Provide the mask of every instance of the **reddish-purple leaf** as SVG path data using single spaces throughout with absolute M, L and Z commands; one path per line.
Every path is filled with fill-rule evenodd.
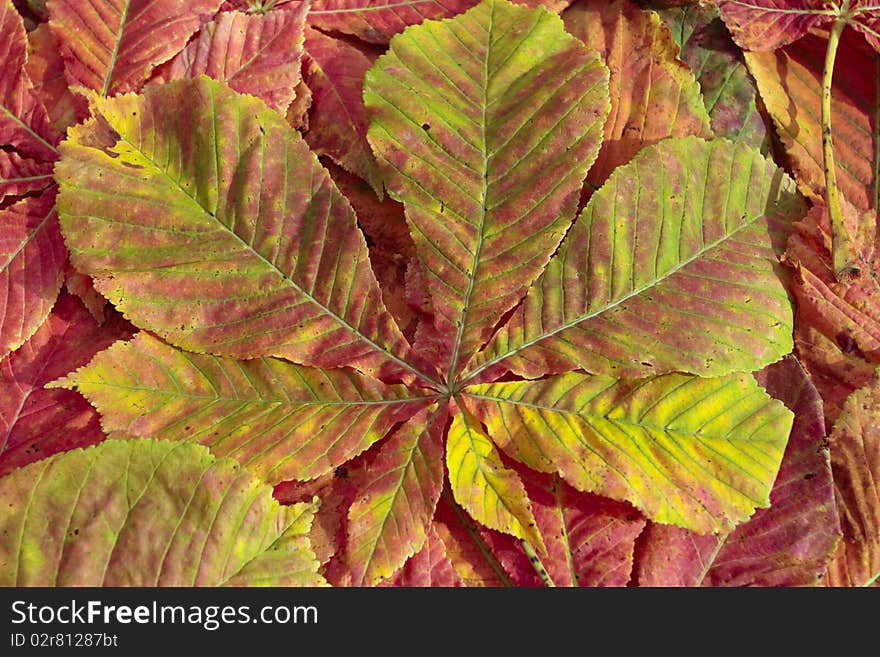
M 462 13 L 477 4 L 480 0 L 312 0 L 312 6 L 309 16 L 309 23 L 321 29 L 351 34 L 371 43 L 386 43 L 395 35 L 408 26 L 421 23 L 425 20 L 450 17 Z M 570 4 L 572 0 L 515 0 L 519 4 L 531 7 L 545 6 L 552 11 L 559 12 Z
M 25 70 L 27 59 L 27 39 L 23 23 L 10 0 L 1 0 L 0 5 L 0 99 L 0 143 L 10 145 L 23 155 L 42 160 L 54 160 L 57 155 L 55 147 L 57 136 L 43 105 L 33 88 L 32 83 Z
M 317 559 L 324 566 L 338 551 L 342 542 L 341 527 L 345 514 L 345 507 L 351 504 L 351 487 L 347 480 L 347 468 L 343 466 L 335 471 L 313 480 L 306 482 L 290 480 L 276 485 L 273 494 L 276 500 L 285 505 L 311 501 L 314 497 L 318 497 L 321 502 L 314 519 L 309 535 Z
M 823 198 L 825 191 L 824 159 L 822 147 L 821 94 L 827 37 L 823 34 L 809 34 L 795 43 L 773 52 L 745 52 L 745 59 L 750 72 L 755 79 L 762 99 L 775 125 L 777 133 L 790 159 L 790 166 L 801 191 L 818 201 Z M 837 181 L 842 195 L 861 212 L 872 208 L 876 213 L 874 194 L 875 133 L 877 129 L 876 108 L 880 98 L 880 80 L 876 72 L 876 58 L 880 56 L 872 51 L 860 36 L 846 29 L 840 40 L 831 91 L 831 122 L 833 133 Z
M 34 335 L 15 352 L 0 361 L 0 441 L 0 477 L 16 468 L 59 452 L 100 442 L 104 436 L 100 427 L 98 414 L 79 393 L 67 390 L 43 388 L 44 384 L 88 362 L 91 357 L 116 340 L 130 336 L 130 326 L 116 312 L 103 326 L 99 326 L 79 301 L 70 295 L 62 294 L 50 315 Z
M 47 192 L 40 196 L 26 198 L 0 212 L 0 357 L 22 345 L 37 329 L 49 313 L 58 295 L 62 282 L 67 255 L 60 231 L 54 205 L 55 192 Z
M 785 261 L 795 269 L 791 287 L 798 305 L 795 334 L 798 350 L 815 380 L 825 402 L 828 426 L 836 420 L 845 399 L 856 389 L 864 385 L 872 378 L 874 369 L 880 365 L 880 254 L 875 243 L 872 212 L 858 213 L 843 199 L 844 216 L 854 235 L 860 226 L 860 236 L 854 243 L 854 250 L 862 265 L 862 275 L 838 281 L 831 268 L 831 235 L 828 213 L 824 206 L 814 206 L 804 220 L 795 224 L 795 230 L 789 238 Z
M 512 586 L 513 582 L 491 550 L 481 533 L 480 528 L 451 498 L 448 491 L 442 494 L 434 519 L 433 529 L 442 541 L 447 556 L 457 576 L 466 587 L 489 587 Z
M 843 541 L 828 571 L 827 584 L 833 586 L 866 586 L 877 582 L 880 577 L 880 421 L 880 371 L 873 381 L 850 396 L 830 435 L 831 456 L 838 511 L 843 531 Z
M 221 13 L 212 21 L 203 25 L 195 38 L 170 63 L 164 71 L 165 81 L 195 77 L 201 74 L 227 82 L 232 89 L 262 98 L 270 107 L 284 114 L 294 98 L 296 87 L 301 79 L 300 73 L 303 42 L 303 30 L 309 3 L 304 3 L 291 11 L 274 11 L 264 15 L 243 13 L 238 11 Z
M 880 50 L 880 7 L 875 0 L 848 0 L 842 5 L 824 0 L 720 0 L 718 4 L 724 20 L 736 41 L 742 48 L 750 50 L 773 50 L 786 45 L 806 35 L 810 29 L 824 25 L 847 13 L 847 24 L 862 32 L 875 49 Z
M 47 111 L 51 122 L 57 132 L 64 133 L 67 128 L 85 119 L 88 115 L 87 103 L 83 97 L 75 94 L 69 88 L 64 70 L 64 63 L 59 48 L 58 41 L 48 25 L 44 23 L 28 33 L 28 58 L 26 70 L 33 84 L 34 89 Z
M 383 583 L 384 586 L 405 587 L 458 587 L 463 586 L 462 580 L 458 575 L 447 552 L 446 546 L 441 539 L 435 525 L 428 531 L 427 539 L 421 550 L 407 561 L 403 568 L 391 579 Z
M 538 529 L 543 537 L 548 553 L 536 555 L 555 586 L 606 587 L 621 587 L 628 584 L 632 572 L 635 541 L 646 525 L 644 519 L 632 506 L 591 494 L 578 492 L 555 475 L 528 472 L 523 468 L 518 468 L 530 499 Z M 493 548 L 496 556 L 518 586 L 544 586 L 542 581 L 520 542 L 502 534 L 483 532 L 484 537 Z
M 59 42 L 69 85 L 80 85 L 97 91 L 104 96 L 138 90 L 155 66 L 171 58 L 183 48 L 187 41 L 200 27 L 203 16 L 213 14 L 223 0 L 89 0 L 49 0 L 47 6 L 50 17 L 50 25 Z
M 381 195 L 382 185 L 373 155 L 366 140 L 367 118 L 363 100 L 364 77 L 372 65 L 375 57 L 345 41 L 331 37 L 308 27 L 305 34 L 304 80 L 311 93 L 311 103 L 306 140 L 315 153 L 328 155 L 346 169 L 367 181 L 376 192 Z
M 639 541 L 640 547 L 636 569 L 640 586 L 792 586 L 817 584 L 840 537 L 834 502 L 830 467 L 820 398 L 801 367 L 792 357 L 761 370 L 757 377 L 770 394 L 784 402 L 795 414 L 791 436 L 770 499 L 770 508 L 758 510 L 752 518 L 729 534 L 701 536 L 678 527 L 651 524 Z
M 416 414 L 393 435 L 382 443 L 374 459 L 369 462 L 366 480 L 358 487 L 357 496 L 348 513 L 348 536 L 346 554 L 354 585 L 373 585 L 397 571 L 407 559 L 420 550 L 425 540 L 443 485 L 443 433 L 448 416 L 444 406 L 440 411 L 434 406 Z
M 49 162 L 44 162 L 22 157 L 14 151 L 9 152 L 0 150 L 0 203 L 7 196 L 21 196 L 29 192 L 41 190 L 53 184 L 53 165 Z

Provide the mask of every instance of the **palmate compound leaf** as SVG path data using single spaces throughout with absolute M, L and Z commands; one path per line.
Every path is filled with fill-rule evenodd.
M 367 137 L 385 171 L 388 193 L 404 202 L 407 217 L 432 297 L 437 331 L 443 338 L 446 379 L 450 382 L 489 335 L 501 315 L 512 307 L 542 270 L 564 234 L 575 211 L 583 178 L 597 154 L 608 107 L 607 70 L 598 56 L 565 31 L 561 19 L 544 9 L 532 10 L 501 0 L 488 0 L 450 21 L 429 21 L 398 36 L 367 75 L 364 98 L 372 120 Z
M 230 339 L 238 349 L 220 358 L 175 352 L 175 358 L 223 361 L 228 373 L 241 366 L 233 359 L 266 354 L 258 350 L 280 342 L 277 334 L 307 338 L 287 316 L 255 326 L 254 298 L 264 311 L 286 310 L 270 285 L 279 285 L 291 295 L 322 285 L 324 303 L 316 308 L 313 294 L 303 304 L 327 321 L 331 333 L 308 342 L 305 349 L 269 351 L 317 367 L 355 366 L 364 372 L 418 375 L 414 355 L 379 303 L 379 295 L 352 212 L 298 137 L 255 99 L 239 97 L 221 84 L 201 78 L 149 91 L 144 95 L 93 100 L 98 117 L 71 132 L 60 167 L 63 223 L 76 264 L 96 277 L 96 285 L 129 315 L 183 348 L 205 352 Z M 631 235 L 640 220 L 668 232 L 648 261 L 664 266 L 663 275 L 681 283 L 681 271 L 700 264 L 705 291 L 688 279 L 674 304 L 685 308 L 697 291 L 714 299 L 729 296 L 742 300 L 727 321 L 757 332 L 771 329 L 770 346 L 753 358 L 729 357 L 720 370 L 725 373 L 777 358 L 791 347 L 771 331 L 790 322 L 790 306 L 774 273 L 775 249 L 791 218 L 801 207 L 789 180 L 755 151 L 728 143 L 687 139 L 666 141 L 618 172 L 628 190 L 622 199 L 637 191 L 645 202 L 631 212 L 610 213 L 606 225 L 621 226 L 620 234 Z M 438 391 L 369 382 L 380 388 L 373 400 L 396 406 L 395 390 L 408 401 L 387 427 L 401 423 L 445 396 L 457 396 L 445 451 L 453 495 L 480 522 L 526 539 L 539 551 L 543 550 L 525 488 L 515 471 L 505 466 L 493 440 L 508 448 L 507 436 L 482 425 L 481 404 L 468 386 L 489 369 L 489 363 L 483 371 L 443 384 L 422 379 Z M 770 426 L 766 448 L 743 466 L 768 482 L 732 477 L 718 464 L 710 474 L 731 480 L 746 492 L 718 493 L 723 486 L 700 470 L 682 484 L 684 489 L 648 482 L 682 500 L 694 489 L 706 495 L 704 515 L 681 521 L 700 530 L 727 525 L 751 511 L 745 497 L 752 494 L 751 509 L 764 502 L 787 431 L 785 414 L 771 404 L 758 413 Z M 334 426 L 326 434 L 318 423 L 311 425 L 307 441 L 318 449 L 319 469 L 308 471 L 315 458 L 292 467 L 287 477 L 309 477 L 328 472 L 388 433 L 377 430 L 362 447 L 358 436 L 345 434 L 339 459 L 320 461 L 339 433 Z M 395 556 L 353 564 L 368 583 L 418 548 L 430 530 L 421 526 L 392 548 Z M 557 19 L 491 0 L 481 8 L 440 25 L 446 30 L 459 30 L 488 8 L 527 19 L 524 24 L 549 29 Z M 704 298 L 699 313 L 715 314 L 692 332 L 711 353 L 698 354 L 697 359 L 717 357 L 712 334 L 725 319 Z M 130 393 L 107 392 L 104 414 L 105 423 L 118 416 L 122 426 L 138 425 L 138 409 L 114 402 Z M 268 427 L 246 422 L 231 427 L 232 441 L 262 440 Z M 296 249 L 299 278 L 265 264 Z M 606 211 L 614 191 L 597 194 L 579 226 Z M 430 22 L 398 37 L 405 47 L 442 28 Z M 716 426 L 748 413 L 756 397 L 745 395 Z M 315 196 L 309 178 L 323 184 L 322 213 L 302 211 Z M 478 572 L 450 559 L 462 578 L 488 581 L 493 576 L 484 568 Z M 348 320 L 341 310 L 328 317 L 329 298 L 341 304 L 357 303 L 360 312 Z M 167 389 L 185 401 L 163 405 L 175 412 L 185 407 L 188 380 Z M 430 130 L 443 127 L 444 110 L 434 107 L 424 110 Z M 654 517 L 679 516 L 649 498 L 642 507 Z M 346 369 L 323 372 L 301 368 L 310 377 L 359 377 Z M 534 130 L 543 131 L 544 116 L 536 115 L 535 125 L 521 132 L 525 144 L 532 145 Z M 639 170 L 670 171 L 670 184 L 662 186 Z M 658 325 L 669 335 L 680 330 L 669 313 L 658 318 Z M 231 328 L 207 341 L 203 332 L 217 322 L 226 322 Z M 583 58 L 583 48 L 558 33 L 544 45 L 560 39 Z M 682 369 L 674 357 L 657 361 L 657 369 Z M 120 378 L 140 379 L 141 358 Z M 630 492 L 608 485 L 597 492 L 625 497 Z M 688 413 L 692 400 L 688 397 L 669 413 Z M 631 254 L 631 242 L 621 239 L 616 251 Z M 644 312 L 646 336 L 652 314 L 648 298 Z M 604 301 L 603 311 L 619 307 L 621 298 Z M 724 385 L 738 378 L 710 379 L 705 385 Z M 359 532 L 348 533 L 348 547 L 357 545 Z M 670 353 L 687 352 L 687 344 L 668 347 Z M 335 224 L 322 219 L 336 205 Z M 392 510 L 384 527 L 394 527 L 397 512 Z M 684 379 L 697 386 L 705 380 L 678 374 Z M 298 193 L 280 194 L 285 181 Z M 328 236 L 329 245 L 315 243 L 315 235 Z M 485 316 L 490 331 L 500 316 Z M 595 277 L 602 276 L 602 259 L 597 257 Z M 558 220 L 562 235 L 571 216 Z M 626 358 L 641 362 L 637 348 Z M 652 285 L 667 282 L 653 272 Z M 666 199 L 676 188 L 683 199 Z M 560 372 L 580 366 L 566 361 Z M 200 416 L 209 425 L 214 419 L 209 412 Z M 333 354 L 341 339 L 345 354 Z M 735 448 L 720 440 L 720 452 Z M 507 576 L 488 565 L 501 582 Z M 196 426 L 183 421 L 174 425 L 180 429 Z M 357 321 L 373 322 L 368 332 Z M 374 498 L 387 504 L 384 490 Z M 552 299 L 547 305 L 548 316 L 555 310 Z M 571 272 L 575 283 L 584 269 Z M 449 539 L 434 522 L 442 541 Z M 518 281 L 522 294 L 529 281 Z M 744 343 L 741 348 L 750 351 L 755 343 Z M 253 384 L 241 378 L 242 390 Z M 236 326 L 249 321 L 246 332 Z M 650 374 L 653 361 L 642 367 Z M 633 383 L 617 382 L 622 390 Z M 392 536 L 383 528 L 380 539 Z M 623 279 L 636 277 L 627 269 Z M 351 405 L 344 399 L 340 412 Z
M 792 181 L 780 168 L 747 145 L 689 137 L 665 140 L 644 150 L 628 164 L 618 168 L 588 203 L 554 257 L 507 322 L 473 361 L 464 381 L 509 370 L 529 378 L 576 369 L 622 377 L 643 376 L 677 370 L 711 377 L 760 368 L 792 350 L 792 307 L 776 265 L 792 222 L 806 211 Z
M 382 438 L 396 424 L 431 404 L 435 398 L 399 385 L 387 385 L 347 369 L 321 370 L 270 358 L 245 360 L 194 354 L 175 349 L 147 333 L 140 333 L 130 342 L 118 342 L 98 355 L 86 366 L 49 386 L 77 389 L 100 410 L 104 429 L 134 436 L 198 442 L 207 446 L 219 457 L 232 457 L 271 484 L 290 479 L 310 480 L 332 471 Z
M 60 454 L 16 470 L 0 480 L 0 498 L 5 502 L 0 524 L 0 586 L 315 586 L 325 584 L 307 537 L 317 505 L 304 503 L 282 508 L 272 497 L 272 489 L 230 459 L 215 459 L 203 446 L 152 440 L 106 441 L 94 447 Z
M 769 492 L 779 467 L 792 422 L 792 415 L 782 404 L 769 398 L 746 373 L 710 379 L 674 373 L 640 380 L 620 380 L 574 372 L 540 380 L 486 384 L 467 387 L 462 394 L 472 403 L 493 439 L 508 455 L 540 472 L 557 472 L 576 489 L 630 502 L 655 521 L 682 526 L 703 533 L 729 529 L 749 517 L 756 508 L 767 506 Z
M 70 85 L 82 86 L 107 96 L 139 89 L 155 66 L 173 57 L 184 47 L 189 37 L 199 29 L 202 15 L 210 15 L 218 9 L 223 0 L 94 0 L 85 3 L 79 0 L 50 0 L 47 4 L 51 27 L 58 41 L 65 64 L 66 75 Z
M 93 277 L 95 287 L 135 324 L 155 332 L 183 349 L 246 358 L 274 355 L 317 367 L 352 366 L 367 372 L 413 378 L 416 358 L 382 303 L 380 290 L 370 267 L 367 248 L 351 208 L 298 133 L 256 98 L 236 94 L 225 85 L 202 76 L 146 90 L 143 96 L 128 95 L 94 99 L 96 117 L 69 132 L 56 173 L 60 186 L 58 206 L 65 238 L 74 266 Z

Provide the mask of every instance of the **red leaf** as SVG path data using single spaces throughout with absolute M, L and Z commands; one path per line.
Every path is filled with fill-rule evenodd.
M 61 55 L 64 59 L 66 76 L 71 86 L 80 85 L 97 91 L 104 96 L 138 90 L 155 66 L 171 58 L 181 50 L 191 35 L 199 29 L 203 15 L 213 15 L 223 0 L 190 0 L 184 3 L 177 0 L 93 0 L 87 3 L 76 0 L 51 0 L 47 3 L 51 27 L 60 44 Z
M 456 574 L 466 587 L 488 587 L 513 586 L 512 581 L 487 544 L 478 527 L 462 509 L 451 500 L 451 495 L 448 491 L 441 496 L 434 519 L 433 529 L 442 541 L 444 548 Z
M 366 140 L 367 118 L 362 92 L 366 73 L 373 64 L 374 57 L 344 41 L 330 37 L 314 29 L 306 28 L 305 41 L 304 80 L 311 92 L 311 103 L 306 140 L 315 153 L 328 155 L 346 169 L 367 181 L 378 195 L 382 194 L 382 185 L 370 147 Z
M 830 228 L 827 210 L 822 205 L 813 208 L 804 220 L 795 224 L 795 230 L 789 238 L 786 260 L 796 271 L 791 287 L 798 305 L 795 333 L 798 349 L 816 382 L 825 401 L 829 424 L 836 420 L 843 402 L 849 394 L 869 381 L 880 362 L 880 255 L 874 242 L 873 216 L 870 212 L 859 215 L 852 211 L 845 215 L 852 222 L 861 224 L 862 232 L 857 254 L 862 263 L 862 274 L 855 278 L 838 281 L 832 272 L 830 249 Z
M 421 23 L 427 19 L 447 18 L 461 13 L 477 4 L 480 0 L 312 0 L 309 23 L 324 30 L 341 32 L 353 35 L 372 43 L 386 43 L 395 35 L 408 26 Z M 559 12 L 570 4 L 572 0 L 512 0 L 516 3 L 531 7 L 545 6 L 552 11 Z
M 23 158 L 15 152 L 7 152 L 0 149 L 0 203 L 7 196 L 21 196 L 29 192 L 40 190 L 53 184 L 52 163 Z
M 57 39 L 47 24 L 41 24 L 28 33 L 28 58 L 26 70 L 33 83 L 35 92 L 45 106 L 52 124 L 57 131 L 63 133 L 68 127 L 85 119 L 88 115 L 88 108 L 84 98 L 73 94 L 70 90 L 64 72 L 64 66 Z
M 464 585 L 456 572 L 446 551 L 446 547 L 440 538 L 436 528 L 432 526 L 428 533 L 427 541 L 424 546 L 419 552 L 409 559 L 399 573 L 389 581 L 383 582 L 382 586 L 407 587 L 460 587 Z
M 598 158 L 588 174 L 587 187 L 595 189 L 602 185 L 613 170 L 629 161 L 644 147 L 668 137 L 693 135 L 710 137 L 712 133 L 696 79 L 686 65 L 678 59 L 679 48 L 668 29 L 655 13 L 642 10 L 631 0 L 582 0 L 562 14 L 566 29 L 585 43 L 589 49 L 600 51 L 610 70 L 611 111 L 605 126 L 605 137 Z
M 226 81 L 233 90 L 262 98 L 270 107 L 284 114 L 294 98 L 295 90 L 300 81 L 300 67 L 307 3 L 290 11 L 274 11 L 264 15 L 243 13 L 238 11 L 221 13 L 212 21 L 203 25 L 195 38 L 170 63 L 164 72 L 165 81 L 196 77 L 202 73 L 217 80 Z
M 132 328 L 115 312 L 111 320 L 99 327 L 80 302 L 70 295 L 62 294 L 49 317 L 32 338 L 16 351 L 0 362 L 0 443 L 0 477 L 16 468 L 60 452 L 97 443 L 104 439 L 97 413 L 79 393 L 61 389 L 44 389 L 43 385 L 88 362 L 92 356 L 117 340 L 129 337 Z
M 67 255 L 54 207 L 55 193 L 50 192 L 38 197 L 26 198 L 0 212 L 0 291 L 4 291 L 0 297 L 0 357 L 22 345 L 37 329 L 51 310 L 61 286 Z
M 555 586 L 608 587 L 623 587 L 629 582 L 632 571 L 635 540 L 645 527 L 645 521 L 639 513 L 629 505 L 587 493 L 580 493 L 553 475 L 540 474 L 521 467 L 517 469 L 523 479 L 533 510 L 537 524 L 548 550 L 547 555 L 537 554 Z M 490 537 L 484 530 L 483 535 L 493 547 L 496 555 L 518 586 L 544 586 L 519 542 L 511 537 L 493 532 Z
M 877 420 L 880 415 L 880 372 L 872 382 L 856 392 L 847 400 L 830 436 L 832 461 L 838 511 L 843 531 L 843 540 L 828 571 L 826 583 L 832 586 L 865 586 L 877 582 L 880 577 L 880 425 Z
M 791 159 L 791 168 L 802 192 L 818 200 L 824 198 L 825 182 L 822 146 L 821 103 L 822 78 L 827 40 L 825 34 L 809 34 L 795 43 L 771 53 L 745 52 L 746 62 L 787 153 Z M 838 185 L 843 196 L 860 211 L 874 208 L 874 134 L 876 130 L 875 108 L 877 104 L 880 85 L 876 71 L 877 54 L 867 47 L 863 39 L 850 30 L 844 30 L 838 50 L 831 94 L 831 118 Z
M 58 156 L 55 147 L 57 137 L 44 107 L 34 90 L 32 83 L 25 70 L 27 59 L 27 41 L 24 26 L 20 17 L 13 7 L 10 0 L 1 0 L 0 5 L 0 34 L 4 35 L 0 47 L 0 143 L 11 145 L 23 155 L 42 160 L 54 160 Z
M 840 13 L 828 0 L 721 0 L 718 4 L 724 20 L 736 41 L 742 48 L 752 50 L 774 50 L 803 37 L 809 30 L 832 22 Z M 848 24 L 863 33 L 874 48 L 880 50 L 880 11 L 875 0 L 850 0 L 846 7 L 851 15 Z

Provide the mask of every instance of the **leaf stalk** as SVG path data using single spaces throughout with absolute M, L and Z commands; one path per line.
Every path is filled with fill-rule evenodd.
M 831 96 L 834 66 L 841 35 L 848 22 L 848 1 L 838 17 L 832 24 L 828 41 L 822 79 L 821 112 L 823 152 L 823 165 L 825 177 L 825 198 L 830 218 L 832 243 L 832 264 L 835 276 L 840 280 L 845 277 L 858 272 L 859 267 L 853 255 L 853 239 L 844 222 L 840 199 L 840 193 L 836 175 L 831 122 Z
M 556 586 L 549 573 L 541 561 L 532 545 L 524 539 L 520 539 L 521 545 L 530 563 L 538 576 L 546 587 L 556 588 Z

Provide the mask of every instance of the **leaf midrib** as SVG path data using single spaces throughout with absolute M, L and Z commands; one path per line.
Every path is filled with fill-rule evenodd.
M 124 35 L 125 30 L 131 5 L 131 0 L 126 0 L 124 8 L 121 15 L 119 28 L 116 37 L 114 47 L 112 51 L 102 90 L 101 95 L 106 97 L 108 93 L 117 61 L 122 39 Z
M 597 413 L 593 414 L 513 399 L 470 393 L 465 390 L 461 394 L 476 399 L 498 403 L 502 403 L 525 407 L 535 410 L 575 416 L 581 418 L 598 420 L 634 428 L 661 432 L 671 435 L 680 435 L 697 439 L 702 441 L 721 440 L 728 442 L 737 442 L 736 437 L 720 436 L 679 429 L 674 429 L 664 426 L 636 421 L 626 417 L 612 417 L 608 414 Z M 763 440 L 750 438 L 739 442 L 746 442 L 750 444 L 759 443 L 775 444 L 781 442 L 777 439 L 769 439 Z
M 447 382 L 453 382 L 461 353 L 461 349 L 477 275 L 482 249 L 485 241 L 484 234 L 487 214 L 488 172 L 488 152 L 486 124 L 487 120 L 489 76 L 489 62 L 491 51 L 495 6 L 493 1 L 489 15 L 489 21 L 486 30 L 486 55 L 483 61 L 483 75 L 481 131 L 482 181 L 482 188 L 480 198 L 480 214 L 477 229 L 477 242 L 474 250 L 468 284 L 463 300 L 463 305 L 456 337 L 447 375 Z
M 391 399 L 350 401 L 346 400 L 336 401 L 313 400 L 297 401 L 288 399 L 278 400 L 273 400 L 261 398 L 243 398 L 218 395 L 203 395 L 193 394 L 177 391 L 165 391 L 154 388 L 139 386 L 129 386 L 118 384 L 112 384 L 102 381 L 85 381 L 74 379 L 71 385 L 76 385 L 81 391 L 85 386 L 101 387 L 134 392 L 148 392 L 160 396 L 201 401 L 213 401 L 228 402 L 251 405 L 282 406 L 374 406 L 400 404 L 432 400 L 436 401 L 442 398 L 440 394 Z M 68 387 L 49 383 L 46 388 L 61 387 Z

